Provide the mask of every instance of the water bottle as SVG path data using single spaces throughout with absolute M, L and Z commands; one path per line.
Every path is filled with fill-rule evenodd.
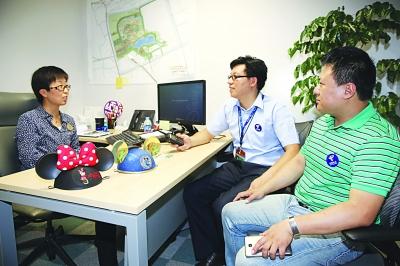
M 152 122 L 149 117 L 146 117 L 143 125 L 143 129 L 145 133 L 153 132 L 152 131 Z
M 103 131 L 107 132 L 108 130 L 108 119 L 106 118 L 104 122 Z

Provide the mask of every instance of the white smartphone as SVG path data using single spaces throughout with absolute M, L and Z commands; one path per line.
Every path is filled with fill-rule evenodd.
M 257 253 L 253 254 L 252 253 L 252 249 L 260 238 L 262 238 L 262 236 L 260 235 L 251 235 L 245 237 L 245 256 L 248 257 L 255 257 L 262 256 L 262 255 L 261 251 Z
M 260 235 L 251 235 L 245 237 L 245 256 L 248 257 L 255 257 L 262 256 L 262 252 L 261 251 L 254 254 L 252 254 L 252 249 L 260 238 L 262 238 L 262 236 Z M 286 248 L 285 255 L 286 256 L 291 256 L 292 254 L 292 250 L 290 245 Z M 279 252 L 278 250 L 276 255 L 279 256 Z

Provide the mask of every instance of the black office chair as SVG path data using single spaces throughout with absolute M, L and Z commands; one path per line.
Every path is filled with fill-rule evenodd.
M 300 145 L 301 146 L 303 145 L 305 141 L 311 130 L 313 124 L 313 120 L 309 120 L 311 121 L 308 121 L 296 123 L 295 124 L 296 129 L 299 137 Z
M 354 246 L 356 248 L 361 248 L 365 250 L 364 255 L 352 262 L 345 265 L 349 266 L 364 265 L 390 265 L 388 266 L 400 265 L 400 249 L 396 241 L 400 241 L 400 171 L 389 195 L 386 199 L 381 210 L 381 225 L 371 225 L 371 226 L 346 230 L 342 232 L 348 242 L 348 245 Z
M 21 265 L 29 265 L 42 254 L 46 252 L 50 260 L 54 260 L 57 255 L 67 265 L 76 265 L 73 261 L 63 249 L 61 245 L 79 242 L 86 240 L 92 240 L 96 237 L 93 235 L 64 235 L 62 225 L 55 230 L 52 224 L 53 220 L 68 217 L 67 215 L 27 206 L 13 204 L 13 211 L 15 214 L 15 227 L 18 228 L 28 223 L 35 222 L 46 222 L 45 236 L 42 238 L 30 240 L 23 243 L 17 243 L 17 249 L 22 249 L 35 247 L 33 251 L 22 261 Z M 18 118 L 23 113 L 36 107 L 38 103 L 33 93 L 16 93 L 0 92 L 0 177 L 9 174 L 20 171 L 20 163 L 17 156 L 17 150 L 15 140 L 15 132 Z

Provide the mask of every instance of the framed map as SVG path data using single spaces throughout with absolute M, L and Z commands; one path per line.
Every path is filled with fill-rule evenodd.
M 141 0 L 137 1 L 129 0 L 106 0 L 100 1 L 88 0 L 88 27 L 89 83 L 94 84 L 114 84 L 117 77 L 122 77 L 129 83 L 157 83 L 174 80 L 189 79 L 195 76 L 195 64 L 192 30 L 195 18 L 195 0 Z

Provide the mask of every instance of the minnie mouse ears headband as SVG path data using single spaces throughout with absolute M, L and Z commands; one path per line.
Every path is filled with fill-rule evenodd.
M 102 178 L 99 171 L 105 171 L 112 167 L 114 160 L 113 154 L 107 148 L 98 148 L 92 143 L 89 142 L 82 145 L 78 155 L 72 148 L 67 145 L 60 145 L 57 149 L 57 153 L 52 153 L 42 156 L 38 161 L 35 166 L 36 173 L 41 177 L 45 179 L 55 179 L 54 187 L 62 189 L 81 189 L 93 186 L 101 183 Z

